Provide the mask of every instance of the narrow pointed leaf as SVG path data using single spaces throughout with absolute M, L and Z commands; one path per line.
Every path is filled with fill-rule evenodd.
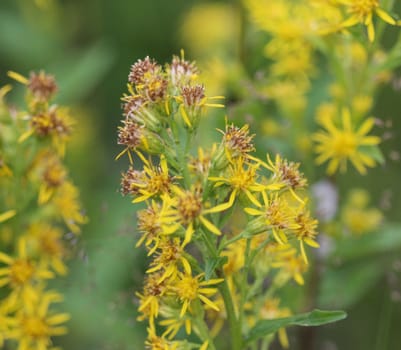
M 278 331 L 280 328 L 297 325 L 300 326 L 317 326 L 326 324 L 338 321 L 343 319 L 346 317 L 346 313 L 342 311 L 324 311 L 316 309 L 311 312 L 292 316 L 290 317 L 271 320 L 263 320 L 258 322 L 250 331 L 245 340 L 248 343 L 256 340 Z

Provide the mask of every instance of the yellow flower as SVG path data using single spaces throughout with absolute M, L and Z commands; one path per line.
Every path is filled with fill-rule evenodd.
M 158 249 L 155 254 L 156 255 L 150 265 L 150 268 L 145 272 L 152 273 L 160 270 L 163 271 L 160 281 L 162 281 L 167 278 L 172 278 L 170 279 L 175 280 L 178 274 L 179 268 L 181 265 L 187 274 L 191 274 L 191 267 L 188 261 L 185 257 L 184 252 L 184 244 L 180 244 L 180 239 L 176 237 L 172 239 L 162 238 L 158 246 Z
M 191 317 L 180 317 L 177 315 L 178 317 L 174 317 L 166 318 L 158 323 L 162 326 L 167 327 L 162 336 L 164 337 L 168 336 L 168 339 L 173 339 L 181 328 L 184 326 L 185 328 L 186 334 L 191 334 L 192 328 L 192 326 Z
M 305 263 L 308 263 L 307 256 L 305 252 L 304 243 L 312 247 L 317 248 L 320 246 L 315 240 L 317 234 L 316 229 L 318 222 L 316 219 L 310 217 L 310 213 L 303 208 L 296 216 L 294 220 L 297 226 L 293 231 L 297 239 L 299 240 L 302 257 L 304 258 Z
M 300 285 L 304 285 L 304 277 L 301 275 L 307 271 L 307 265 L 304 258 L 298 255 L 296 250 L 289 244 L 281 245 L 274 242 L 267 246 L 266 251 L 272 258 L 271 267 L 280 269 L 280 273 L 284 279 L 292 278 L 296 283 Z
M 239 17 L 235 7 L 228 3 L 212 2 L 208 3 L 202 2 L 190 7 L 190 11 L 185 15 L 181 31 L 181 35 L 186 47 L 188 47 L 195 57 L 204 57 L 210 55 L 210 48 L 212 47 L 219 50 L 223 47 L 228 47 L 232 48 L 235 43 L 235 38 L 237 37 L 239 29 Z M 207 25 L 204 24 L 207 19 Z
M 67 268 L 63 261 L 67 252 L 63 244 L 63 232 L 58 228 L 45 223 L 38 223 L 30 226 L 25 237 L 28 243 L 32 246 L 32 250 L 38 255 L 46 266 L 52 267 L 54 271 L 61 275 L 65 275 L 67 272 Z
M 156 335 L 155 329 L 152 325 L 147 329 L 148 333 L 148 336 L 146 341 L 145 342 L 145 349 L 150 350 L 178 350 L 179 343 L 175 341 L 170 341 L 166 339 L 162 336 L 162 337 Z
M 377 15 L 379 17 L 388 24 L 395 25 L 397 24 L 396 20 L 394 19 L 385 11 L 379 6 L 379 0 L 337 0 L 337 2 L 345 6 L 350 16 L 349 18 L 345 20 L 342 24 L 343 27 L 350 27 L 360 23 L 364 24 L 367 28 L 369 41 L 373 43 L 375 36 L 375 31 L 373 23 L 373 15 Z
M 169 171 L 166 159 L 162 154 L 160 157 L 160 162 L 159 166 L 155 166 L 148 160 L 139 152 L 137 152 L 144 164 L 143 172 L 138 176 L 131 181 L 130 182 L 130 191 L 138 196 L 133 200 L 133 203 L 137 203 L 148 199 L 155 196 L 159 196 L 170 191 L 170 187 L 174 178 L 169 175 Z
M 291 193 L 298 201 L 303 202 L 301 198 L 295 193 L 295 190 L 305 188 L 307 185 L 307 181 L 304 177 L 303 173 L 299 172 L 300 163 L 289 162 L 285 159 L 281 158 L 280 154 L 276 154 L 275 161 L 273 162 L 267 153 L 267 163 L 261 162 L 262 165 L 273 173 L 271 179 L 270 178 L 271 183 L 269 188 L 274 189 L 279 189 L 284 187 L 288 189 Z
M 4 263 L 9 266 L 7 267 L 0 268 L 0 287 L 9 284 L 11 288 L 18 290 L 30 284 L 35 279 L 47 279 L 53 277 L 53 273 L 42 267 L 37 264 L 28 257 L 26 248 L 26 239 L 20 238 L 18 242 L 18 255 L 14 258 L 0 251 L 0 262 Z
M 51 303 L 61 301 L 62 297 L 58 294 L 53 292 L 44 292 L 37 290 L 33 293 L 36 293 L 35 297 L 36 303 L 32 305 L 27 305 L 16 313 L 15 317 L 16 321 L 15 325 L 9 334 L 9 338 L 14 339 L 18 342 L 18 350 L 51 350 L 56 348 L 52 347 L 51 337 L 62 335 L 67 333 L 67 328 L 61 325 L 70 319 L 69 315 L 64 313 L 58 314 L 54 314 L 49 311 L 49 307 Z
M 183 317 L 188 310 L 191 311 L 190 307 L 193 302 L 198 299 L 214 310 L 219 311 L 218 306 L 212 301 L 207 297 L 217 293 L 217 288 L 210 288 L 211 285 L 214 285 L 222 282 L 224 279 L 210 279 L 206 281 L 200 281 L 203 275 L 204 274 L 200 274 L 194 277 L 192 275 L 185 273 L 179 273 L 179 277 L 178 279 L 171 288 L 174 292 L 174 293 L 182 303 L 180 317 Z
M 216 150 L 216 144 L 214 143 L 211 150 L 210 151 L 206 151 L 202 148 L 198 148 L 198 156 L 196 157 L 192 157 L 190 158 L 189 167 L 190 170 L 192 175 L 197 176 L 207 176 L 212 165 L 212 159 L 214 159 L 214 155 Z
M 4 344 L 4 340 L 8 338 L 11 327 L 16 323 L 14 317 L 10 315 L 15 311 L 17 298 L 15 294 L 11 294 L 8 298 L 3 298 L 0 302 L 0 347 L 2 348 Z
M 369 118 L 365 120 L 358 130 L 354 130 L 349 110 L 343 108 L 342 115 L 342 128 L 335 126 L 332 120 L 327 119 L 320 122 L 326 131 L 320 131 L 314 134 L 313 139 L 317 144 L 315 150 L 319 155 L 316 161 L 319 165 L 329 160 L 327 171 L 330 175 L 335 173 L 338 168 L 343 173 L 346 169 L 348 159 L 362 175 L 366 173 L 366 167 L 372 167 L 377 163 L 374 159 L 363 151 L 363 146 L 373 146 L 379 144 L 381 138 L 374 136 L 366 136 L 372 128 L 374 124 L 374 118 Z
M 156 201 L 152 200 L 146 209 L 140 210 L 137 215 L 138 219 L 138 229 L 142 234 L 136 245 L 138 248 L 144 241 L 146 247 L 150 249 L 149 254 L 150 255 L 158 248 L 160 240 L 163 235 L 170 235 L 177 231 L 181 225 L 176 222 L 166 222 L 169 216 L 171 202 L 168 200 L 163 200 L 167 198 L 162 196 L 162 205 L 158 204 Z M 151 246 L 153 242 L 153 248 Z
M 58 189 L 54 196 L 52 198 L 52 202 L 55 206 L 55 209 L 58 215 L 59 215 L 63 218 L 65 223 L 71 231 L 76 234 L 80 233 L 80 229 L 79 225 L 85 224 L 87 221 L 87 217 L 83 214 L 82 209 L 79 202 L 79 191 L 71 182 L 65 181 Z
M 227 247 L 221 254 L 222 256 L 227 257 L 227 263 L 223 265 L 224 272 L 226 276 L 230 276 L 234 275 L 243 268 L 245 261 L 245 244 L 244 240 L 240 240 L 235 242 Z
M 65 180 L 67 174 L 65 169 L 58 158 L 51 154 L 45 152 L 41 158 L 44 162 L 45 165 L 43 170 L 40 188 L 39 189 L 38 203 L 42 205 L 46 203 L 51 197 L 54 193 L 57 188 L 60 187 Z
M 166 280 L 161 280 L 162 275 L 160 272 L 156 272 L 147 276 L 143 290 L 143 294 L 137 293 L 136 294 L 139 299 L 139 304 L 138 311 L 142 313 L 138 318 L 140 321 L 148 318 L 151 326 L 154 322 L 154 318 L 158 316 L 159 312 L 161 298 L 166 294 L 168 285 Z
M 54 104 L 47 110 L 38 112 L 30 117 L 30 124 L 28 130 L 23 133 L 19 138 L 18 142 L 23 142 L 33 135 L 35 135 L 40 138 L 50 138 L 57 152 L 62 156 L 64 156 L 66 143 L 71 133 L 74 122 L 71 117 L 70 117 L 66 108 L 60 108 Z
M 201 189 L 199 188 L 194 188 L 190 190 L 184 190 L 176 186 L 172 186 L 172 191 L 177 195 L 173 197 L 164 196 L 163 200 L 169 202 L 172 208 L 166 217 L 164 222 L 167 224 L 173 224 L 179 222 L 181 225 L 186 226 L 184 244 L 185 245 L 191 241 L 195 225 L 200 224 L 215 235 L 221 235 L 220 229 L 214 225 L 211 221 L 207 219 L 205 215 L 220 212 L 226 209 L 227 205 L 226 203 L 212 208 L 205 209 L 202 202 Z
M 260 202 L 252 192 L 260 192 L 266 189 L 268 186 L 257 183 L 257 171 L 260 165 L 261 164 L 246 162 L 244 158 L 240 157 L 233 159 L 227 170 L 222 176 L 216 177 L 209 177 L 209 180 L 216 182 L 215 187 L 217 187 L 225 184 L 231 187 L 232 191 L 228 203 L 220 205 L 219 208 L 227 209 L 233 205 L 236 197 L 240 192 L 244 193 L 249 200 L 256 206 L 261 206 Z
M 277 242 L 284 245 L 288 239 L 287 234 L 298 227 L 294 220 L 296 215 L 295 210 L 285 199 L 276 193 L 269 196 L 263 190 L 262 194 L 264 205 L 256 209 L 252 208 L 245 208 L 245 212 L 250 215 L 256 216 L 262 220 L 261 232 L 271 229 L 274 237 Z

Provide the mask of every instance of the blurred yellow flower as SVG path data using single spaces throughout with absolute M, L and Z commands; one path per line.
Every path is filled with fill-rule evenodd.
M 388 24 L 395 25 L 397 24 L 396 20 L 391 17 L 388 13 L 379 6 L 379 0 L 335 0 L 340 4 L 344 5 L 347 11 L 351 16 L 343 22 L 342 25 L 344 27 L 350 27 L 355 25 L 359 23 L 364 24 L 367 28 L 369 41 L 373 42 L 375 37 L 375 31 L 373 21 L 373 15 L 376 15 Z
M 373 167 L 376 163 L 375 159 L 371 156 L 363 152 L 362 146 L 374 146 L 380 143 L 380 138 L 376 136 L 367 136 L 374 124 L 374 119 L 370 118 L 366 119 L 359 128 L 355 130 L 351 120 L 351 116 L 349 110 L 344 108 L 342 112 L 342 127 L 337 127 L 332 120 L 327 119 L 319 121 L 325 130 L 314 133 L 313 138 L 316 143 L 315 150 L 318 154 L 316 161 L 319 165 L 329 160 L 327 171 L 330 175 L 335 173 L 339 167 L 341 172 L 345 172 L 348 159 L 352 163 L 359 173 L 366 174 L 366 167 Z
M 341 213 L 341 219 L 351 234 L 360 235 L 371 232 L 378 229 L 383 219 L 383 214 L 379 209 L 372 207 L 368 207 L 370 199 L 369 193 L 367 191 L 360 189 L 354 189 L 350 192 L 348 200 Z

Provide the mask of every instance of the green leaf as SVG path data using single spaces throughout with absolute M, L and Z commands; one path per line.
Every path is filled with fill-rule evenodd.
M 245 340 L 246 344 L 247 343 L 254 341 L 260 338 L 264 337 L 277 331 L 281 328 L 295 325 L 302 326 L 317 326 L 326 324 L 338 321 L 346 318 L 346 313 L 342 311 L 324 311 L 315 309 L 311 312 L 297 315 L 285 318 L 270 320 L 263 320 L 258 322 L 250 331 L 248 335 Z
M 213 272 L 218 268 L 224 265 L 228 260 L 227 256 L 222 256 L 224 257 L 217 257 L 215 258 L 211 257 L 207 258 L 205 265 L 205 279 L 208 280 L 212 277 Z

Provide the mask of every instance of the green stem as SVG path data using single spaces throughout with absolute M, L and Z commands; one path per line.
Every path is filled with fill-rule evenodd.
M 239 20 L 238 46 L 238 55 L 239 61 L 244 67 L 248 66 L 246 64 L 246 44 L 245 46 L 246 40 L 246 20 L 247 22 L 244 6 L 241 0 L 237 0 L 236 6 L 237 8 Z
M 242 326 L 238 319 L 236 315 L 233 301 L 232 296 L 229 289 L 226 277 L 222 269 L 219 269 L 215 271 L 218 278 L 223 278 L 223 282 L 218 285 L 218 288 L 223 298 L 227 316 L 231 337 L 231 350 L 242 350 Z M 218 257 L 218 252 L 215 246 L 213 245 L 208 236 L 206 232 L 202 232 L 205 244 L 208 251 L 211 256 L 215 258 Z
M 187 188 L 189 188 L 191 181 L 191 179 L 188 166 L 188 159 L 189 151 L 191 144 L 193 134 L 192 131 L 186 130 L 186 134 L 184 147 L 181 150 L 180 158 L 181 166 L 185 183 Z
M 244 254 L 245 259 L 242 277 L 242 282 L 240 288 L 241 300 L 240 304 L 239 317 L 238 324 L 242 325 L 244 314 L 244 306 L 246 302 L 247 298 L 248 276 L 249 266 L 250 250 L 250 246 L 251 240 L 248 238 L 246 241 L 245 256 Z
M 224 273 L 220 270 L 218 274 L 219 277 L 223 277 L 224 281 L 220 283 L 218 287 L 224 301 L 231 337 L 231 345 L 230 349 L 235 350 L 242 350 L 242 327 L 241 323 L 237 319 L 233 302 L 231 294 L 228 285 L 227 280 L 224 278 Z
M 194 323 L 196 327 L 196 332 L 202 341 L 208 341 L 208 349 L 211 350 L 216 350 L 213 340 L 211 336 L 208 328 L 203 318 L 197 317 L 198 318 L 194 319 Z

